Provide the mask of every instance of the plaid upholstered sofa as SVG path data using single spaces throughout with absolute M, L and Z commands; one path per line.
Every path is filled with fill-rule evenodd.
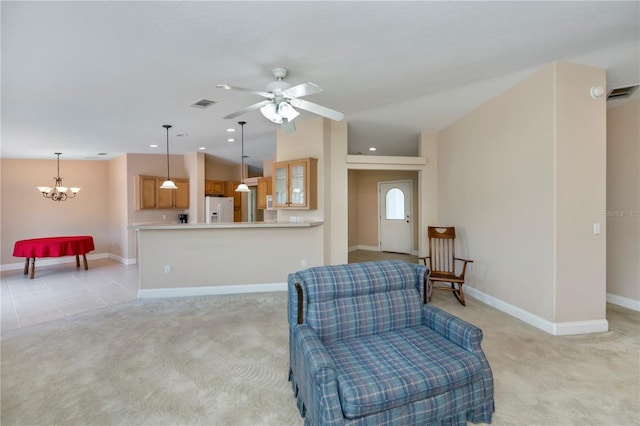
M 492 371 L 481 348 L 482 330 L 429 304 L 423 304 L 426 267 L 401 261 L 378 261 L 343 265 L 315 267 L 290 274 L 288 278 L 288 319 L 290 331 L 290 379 L 300 412 L 306 425 L 464 425 L 467 421 L 490 423 L 494 409 Z

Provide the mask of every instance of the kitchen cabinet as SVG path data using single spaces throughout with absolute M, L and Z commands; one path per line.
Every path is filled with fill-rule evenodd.
M 160 185 L 167 179 L 164 177 L 146 176 L 140 175 L 137 178 L 137 188 L 136 210 L 149 209 L 180 209 L 184 210 L 189 208 L 189 179 L 174 178 L 173 180 L 178 189 L 174 190 L 166 189 L 161 189 Z
M 208 195 L 223 195 L 225 192 L 225 182 L 221 181 L 215 181 L 205 180 L 205 194 Z
M 241 182 L 229 181 L 225 181 L 224 184 L 224 197 L 234 197 L 234 222 L 242 222 L 242 192 L 236 192 L 235 190 L 240 183 Z
M 306 158 L 294 160 L 273 163 L 272 185 L 273 193 L 273 203 L 275 208 L 284 209 L 317 209 L 317 195 L 318 175 L 317 164 L 318 160 L 314 158 Z
M 272 195 L 272 177 L 263 177 L 258 179 L 257 192 L 257 209 L 266 209 L 266 195 Z

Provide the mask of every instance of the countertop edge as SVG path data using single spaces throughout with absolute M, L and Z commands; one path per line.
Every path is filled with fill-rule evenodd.
M 229 223 L 201 224 L 157 223 L 136 224 L 127 226 L 128 229 L 143 231 L 146 230 L 182 230 L 205 229 L 248 229 L 271 228 L 308 228 L 322 225 L 324 221 L 311 221 L 307 222 L 233 222 Z

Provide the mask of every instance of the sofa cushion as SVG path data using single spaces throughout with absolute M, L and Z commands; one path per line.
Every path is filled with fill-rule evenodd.
M 307 322 L 317 333 L 322 342 L 326 342 L 385 332 L 420 325 L 421 321 L 422 305 L 418 291 L 414 289 L 404 289 L 354 297 L 348 297 L 316 303 L 308 304 Z
M 426 326 L 419 326 L 410 328 L 327 343 L 327 349 L 335 364 L 337 371 L 338 391 L 344 416 L 348 418 L 356 418 L 372 414 L 433 396 L 470 383 L 480 376 L 482 371 L 481 360 L 469 352 L 447 340 Z
M 338 340 L 414 326 L 420 324 L 422 304 L 420 293 L 426 271 L 424 266 L 396 260 L 316 267 L 297 272 L 289 275 L 289 322 L 292 327 L 297 319 L 296 310 L 298 301 L 296 292 L 293 288 L 296 282 L 300 284 L 304 293 L 304 321 L 315 330 L 322 341 Z

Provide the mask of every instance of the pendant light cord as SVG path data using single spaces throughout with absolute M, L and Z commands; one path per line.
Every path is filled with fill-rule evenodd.
M 163 126 L 166 130 L 167 140 L 166 144 L 167 160 L 167 180 L 170 180 L 169 158 L 169 128 L 173 127 L 170 125 L 163 125 Z
M 237 123 L 241 125 L 241 168 L 241 183 L 245 184 L 244 183 L 244 132 L 244 126 L 246 123 L 245 121 L 241 121 Z

